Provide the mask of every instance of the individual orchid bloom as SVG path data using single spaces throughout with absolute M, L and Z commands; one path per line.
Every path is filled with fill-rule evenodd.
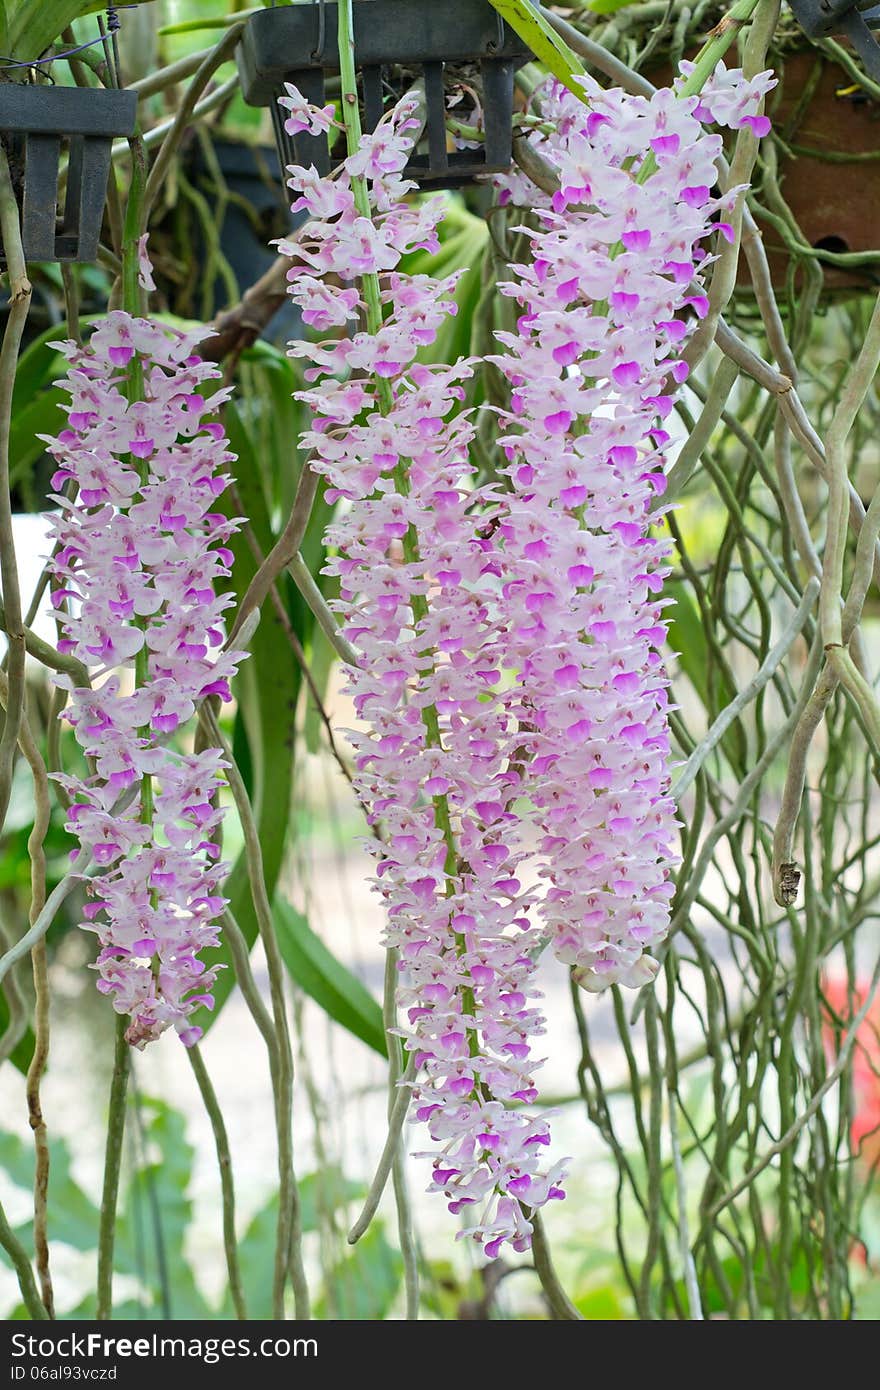
M 291 113 L 284 123 L 284 127 L 287 133 L 293 135 L 305 132 L 313 136 L 325 134 L 335 126 L 335 108 L 331 103 L 322 108 L 309 104 L 295 85 L 285 82 L 286 94 L 278 99 L 280 105 Z
M 49 526 L 55 539 L 53 604 L 64 633 L 60 646 L 84 663 L 101 683 L 91 690 L 57 678 L 70 693 L 66 716 L 95 771 L 85 777 L 58 776 L 71 798 L 67 827 L 81 841 L 75 863 L 94 859 L 99 873 L 89 877 L 83 927 L 99 935 L 98 987 L 130 1021 L 125 1038 L 139 1048 L 173 1026 L 186 1046 L 197 1042 L 202 1030 L 190 1020 L 197 1006 L 210 1006 L 215 971 L 198 960 L 201 950 L 218 944 L 217 918 L 223 907 L 217 800 L 224 764 L 216 749 L 183 756 L 168 746 L 167 739 L 194 714 L 197 701 L 212 693 L 229 700 L 229 683 L 243 652 L 211 653 L 223 640 L 223 613 L 230 599 L 215 596 L 215 584 L 228 576 L 232 556 L 225 544 L 237 525 L 213 509 L 233 458 L 218 424 L 206 418 L 226 394 L 202 395 L 201 387 L 221 374 L 193 353 L 199 338 L 114 310 L 85 346 L 58 344 L 70 364 L 64 386 L 72 396 L 67 428 L 47 445 L 59 464 L 53 484 L 77 483 L 76 500 L 58 495 Z M 144 399 L 130 404 L 127 398 L 128 365 L 137 353 L 143 365 Z M 147 682 L 133 688 L 115 672 L 130 671 L 145 650 Z M 151 779 L 151 803 L 141 800 L 145 777 Z
M 695 112 L 700 120 L 707 123 L 714 123 L 734 129 L 749 127 L 758 138 L 767 135 L 771 128 L 771 121 L 758 111 L 767 94 L 778 84 L 771 70 L 767 70 L 747 81 L 740 69 L 726 67 L 720 59 L 714 71 L 703 85 Z M 680 63 L 682 76 L 679 83 L 693 72 L 693 64 L 686 60 Z
M 153 276 L 153 269 L 147 248 L 150 233 L 145 233 L 138 239 L 137 246 L 138 268 L 138 282 L 141 288 L 148 292 L 154 291 L 156 287 Z

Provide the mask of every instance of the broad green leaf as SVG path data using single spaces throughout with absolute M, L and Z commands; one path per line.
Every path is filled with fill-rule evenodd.
M 66 416 L 60 409 L 62 402 L 69 402 L 69 396 L 54 387 L 42 391 L 13 415 L 10 431 L 10 480 L 15 485 L 46 451 L 46 444 L 37 436 L 42 435 L 55 435 L 65 427 Z
M 13 412 L 20 410 L 41 390 L 61 377 L 66 364 L 56 349 L 49 345 L 53 342 L 62 341 L 66 335 L 63 326 L 56 324 L 47 328 L 24 349 L 17 363 L 13 397 Z M 83 330 L 87 329 L 92 321 L 81 317 L 80 325 Z
M 699 696 L 710 721 L 735 698 L 736 691 L 726 672 L 713 661 L 699 609 L 688 587 L 682 581 L 668 581 L 665 590 L 666 596 L 674 600 L 664 614 L 668 626 L 668 644 L 678 654 L 679 664 Z M 744 770 L 747 755 L 746 739 L 741 723 L 737 719 L 726 732 L 719 745 L 736 771 Z
M 96 1249 L 99 1227 L 99 1212 L 91 1200 L 73 1178 L 70 1170 L 71 1162 L 66 1140 L 50 1138 L 49 1221 L 50 1242 L 61 1242 L 82 1252 Z M 0 1168 L 8 1180 L 21 1189 L 31 1191 L 34 1179 L 34 1146 L 12 1134 L 0 1132 Z M 32 1222 L 17 1228 L 16 1233 L 28 1249 L 32 1243 Z
M 276 1195 L 255 1214 L 238 1244 L 239 1263 L 249 1320 L 267 1320 L 273 1317 L 273 1284 L 278 1205 L 278 1200 Z M 223 1316 L 232 1317 L 232 1305 L 228 1293 L 220 1310 Z
M 273 1314 L 273 1271 L 277 1223 L 278 1201 L 274 1196 L 255 1214 L 238 1244 L 240 1270 L 250 1319 L 270 1319 Z M 365 1197 L 365 1187 L 346 1178 L 338 1167 L 332 1165 L 323 1171 L 306 1175 L 298 1184 L 303 1232 L 307 1234 L 319 1230 L 319 1212 L 334 1213 Z M 232 1302 L 227 1295 L 220 1309 L 221 1316 L 232 1317 Z
M 243 663 L 234 685 L 242 728 L 247 740 L 252 779 L 251 794 L 259 834 L 267 892 L 272 898 L 282 864 L 291 810 L 294 763 L 294 717 L 302 679 L 275 608 L 267 600 L 251 644 L 249 658 Z M 232 449 L 239 461 L 235 469 L 240 503 L 228 503 L 230 512 L 242 506 L 264 555 L 273 545 L 267 502 L 256 450 L 235 406 L 226 406 L 225 421 Z M 244 853 L 237 859 L 224 888 L 232 914 L 251 946 L 256 939 L 258 930 Z M 217 950 L 204 953 L 209 962 L 224 964 L 214 989 L 215 1008 L 212 1014 L 202 1008 L 197 1014 L 197 1023 L 207 1031 L 235 984 L 231 955 L 224 942 Z M 256 562 L 244 535 L 240 532 L 229 545 L 235 554 L 232 581 L 237 595 L 242 596 L 256 570 Z
M 316 627 L 311 651 L 309 655 L 309 667 L 313 682 L 323 704 L 325 701 L 330 675 L 336 664 L 336 654 L 322 631 Z M 324 747 L 325 734 L 323 721 L 311 690 L 307 688 L 305 696 L 306 702 L 306 710 L 304 724 L 304 735 L 306 748 L 309 753 L 316 754 Z M 338 594 L 338 579 L 333 586 Z
M 13 1050 L 8 1059 L 22 1074 L 26 1075 L 34 1050 L 34 1036 L 29 1027 Z M 0 990 L 0 1037 L 4 1033 L 9 1021 L 9 1009 L 5 995 Z
M 292 978 L 330 1017 L 382 1055 L 388 1056 L 380 1006 L 363 984 L 333 955 L 309 926 L 305 917 L 283 899 L 276 899 L 273 913 L 280 951 Z
M 576 1298 L 576 1307 L 585 1320 L 622 1320 L 628 1317 L 618 1290 L 610 1286 L 598 1288 Z
M 143 1321 L 161 1316 L 161 1310 L 146 1301 L 142 1303 L 129 1299 L 120 1303 L 114 1302 L 113 1313 L 114 1319 L 120 1321 Z M 90 1292 L 77 1306 L 69 1311 L 56 1314 L 60 1321 L 94 1321 L 96 1317 L 96 1295 Z
M 611 14 L 623 9 L 632 4 L 636 3 L 636 0 L 588 0 L 588 8 L 595 13 L 600 14 Z
M 317 1317 L 333 1317 L 342 1320 L 382 1320 L 388 1314 L 401 1282 L 402 1260 L 399 1253 L 387 1241 L 382 1224 L 376 1222 L 354 1248 L 352 1255 L 335 1266 L 330 1276 L 331 1287 L 316 1303 Z
M 198 1288 L 193 1273 L 185 1257 L 185 1240 L 192 1217 L 192 1204 L 189 1195 L 194 1149 L 187 1139 L 184 1115 L 157 1099 L 133 1096 L 128 1119 L 140 1161 L 130 1180 L 119 1215 L 114 1256 L 115 1270 L 138 1276 L 150 1292 L 156 1311 L 166 1313 L 175 1319 L 197 1319 L 211 1317 L 211 1311 Z M 167 1291 L 167 1309 L 161 1297 L 163 1280 Z
M 26 1145 L 20 1137 L 8 1132 L 0 1131 L 0 1168 L 8 1180 L 16 1187 L 26 1191 L 32 1189 L 34 1173 L 34 1156 L 32 1146 Z
M 490 0 L 491 4 L 532 50 L 538 59 L 543 62 L 551 73 L 586 104 L 587 98 L 583 88 L 574 79 L 585 75 L 586 70 L 577 56 L 529 0 Z
M 4 54 L 21 61 L 37 57 L 77 18 L 106 10 L 106 0 L 4 0 L 6 23 Z M 152 0 L 140 0 L 141 4 Z M 99 34 L 95 26 L 95 38 Z

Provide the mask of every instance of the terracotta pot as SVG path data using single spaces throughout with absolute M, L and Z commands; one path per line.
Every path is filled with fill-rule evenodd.
M 807 50 L 786 56 L 782 67 L 779 97 L 769 110 L 775 129 L 793 150 L 791 159 L 780 154 L 779 175 L 782 192 L 807 243 L 816 248 L 840 253 L 880 250 L 880 106 L 859 90 L 842 67 L 823 59 L 817 86 L 801 112 L 797 109 L 817 61 L 817 53 Z M 877 267 L 846 269 L 823 264 L 826 289 L 875 288 Z M 762 229 L 775 285 L 784 284 L 790 258 L 777 230 L 764 222 Z M 866 160 L 855 157 L 862 153 L 878 157 Z
M 880 250 L 880 105 L 864 95 L 844 70 L 812 48 L 768 56 L 768 64 L 776 70 L 780 83 L 768 99 L 767 110 L 775 130 L 793 151 L 789 158 L 780 149 L 778 175 L 782 192 L 806 242 L 812 247 L 838 253 Z M 880 267 L 841 268 L 823 262 L 826 290 L 875 289 Z M 791 257 L 778 230 L 758 215 L 775 289 L 785 288 Z M 670 85 L 674 75 L 670 67 L 659 67 L 644 74 L 657 86 Z M 746 290 L 751 284 L 747 264 L 741 257 L 737 283 Z M 802 101 L 818 61 L 821 65 L 819 79 L 808 100 Z M 874 155 L 878 158 L 859 159 L 864 154 Z

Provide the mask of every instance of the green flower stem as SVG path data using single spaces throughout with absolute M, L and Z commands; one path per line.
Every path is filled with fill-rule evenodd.
M 362 133 L 357 92 L 351 0 L 340 0 L 338 8 L 338 42 L 342 90 L 341 106 L 348 154 L 353 156 L 359 149 Z M 382 328 L 383 318 L 378 274 L 372 272 L 360 277 L 361 292 L 366 308 L 366 331 L 373 336 Z M 356 208 L 360 216 L 372 221 L 372 212 L 366 180 L 362 175 L 351 179 L 351 186 Z M 390 384 L 386 379 L 376 378 L 377 396 L 384 416 L 388 415 L 393 407 L 393 396 Z
M 125 1124 L 127 1089 L 131 1063 L 129 1046 L 125 1038 L 127 1022 L 124 1015 L 116 1015 L 114 1064 L 111 1085 L 103 1186 L 100 1213 L 98 1259 L 96 1320 L 109 1320 L 112 1316 L 112 1283 L 118 1195 Z
M 348 153 L 353 156 L 359 148 L 362 133 L 357 93 L 351 0 L 340 0 L 338 8 L 339 26 L 338 41 L 342 89 L 342 110 Z M 446 796 L 436 796 L 432 798 L 437 825 L 442 830 L 446 847 L 445 871 L 447 876 L 447 893 L 452 893 L 452 879 L 457 870 L 458 858 Z M 371 335 L 377 334 L 383 323 L 379 278 L 375 272 L 360 277 L 361 292 L 366 308 L 366 330 Z M 350 179 L 356 208 L 362 217 L 373 219 L 366 180 L 361 176 Z M 429 746 L 442 748 L 437 709 L 431 704 L 422 711 Z M 382 378 L 375 378 L 375 385 L 382 415 L 387 416 L 393 408 L 394 400 L 390 382 Z M 411 525 L 403 541 L 404 559 L 410 566 L 420 563 L 415 529 Z M 415 630 L 428 614 L 425 597 L 418 594 L 410 597 Z M 401 461 L 394 471 L 395 482 L 402 497 L 409 494 L 409 481 L 405 465 Z M 459 940 L 459 951 L 464 949 L 464 942 Z
M 678 94 L 682 98 L 698 94 L 706 81 L 736 38 L 740 28 L 750 20 L 761 0 L 738 0 L 715 27 L 694 60 L 694 71 L 681 86 Z
M 567 51 L 570 58 L 572 76 L 580 78 L 588 74 L 575 55 L 580 52 L 631 94 L 650 96 L 656 91 L 652 84 L 627 68 L 612 56 L 541 6 L 537 6 L 537 13 L 544 22 L 544 27 L 555 31 L 567 41 L 578 38 Z M 739 0 L 719 22 L 694 60 L 694 70 L 676 90 L 678 100 L 697 95 L 744 25 L 751 17 L 761 0 Z M 636 174 L 636 182 L 641 186 L 656 172 L 657 164 L 653 151 L 649 149 Z M 738 152 L 742 168 L 751 167 L 757 152 L 757 144 L 752 137 L 752 144 L 740 142 Z M 719 300 L 735 272 L 735 260 L 728 256 L 724 262 L 725 284 L 719 283 Z M 756 44 L 757 49 L 770 39 L 766 14 Z M 556 73 L 574 95 L 582 98 L 582 89 Z M 607 312 L 607 303 L 599 300 L 594 306 L 594 315 L 601 316 Z M 608 253 L 612 260 L 622 253 L 622 243 L 616 242 Z M 505 8 L 505 16 L 517 31 L 528 37 Z M 737 213 L 737 243 L 742 212 Z M 771 8 L 778 0 L 765 0 Z M 545 181 L 538 184 L 548 192 Z M 720 313 L 720 308 L 715 315 L 716 323 Z
M 138 241 L 144 230 L 145 206 L 146 160 L 141 137 L 136 134 L 131 141 L 132 171 L 123 231 L 122 262 L 122 301 L 124 309 L 134 317 L 141 316 L 144 308 L 144 296 L 139 281 Z M 129 404 L 143 400 L 144 386 L 143 363 L 139 354 L 135 353 L 129 365 L 126 395 Z M 152 778 L 146 773 L 141 780 L 141 818 L 145 824 L 151 824 L 153 809 Z M 135 657 L 135 685 L 141 687 L 149 682 L 148 651 L 145 643 Z M 137 468 L 143 485 L 147 480 L 148 464 L 144 461 Z M 149 725 L 138 731 L 141 736 L 149 735 Z M 147 621 L 141 618 L 137 624 L 145 631 Z
M 338 44 L 342 90 L 342 111 L 349 156 L 358 152 L 362 134 L 357 94 L 352 13 L 352 0 L 338 0 Z M 445 846 L 446 897 L 454 895 L 459 862 L 447 797 L 437 794 L 432 799 L 436 825 L 442 830 Z M 372 273 L 360 277 L 361 291 L 366 310 L 366 329 L 372 335 L 378 334 L 383 322 L 379 276 Z M 431 703 L 421 711 L 428 747 L 443 749 L 437 708 Z M 371 220 L 372 214 L 366 181 L 362 176 L 351 179 L 353 195 L 359 214 Z M 411 524 L 403 541 L 404 560 L 410 567 L 420 564 L 416 530 Z M 375 382 L 381 413 L 387 416 L 393 408 L 394 400 L 390 382 L 376 377 Z M 427 602 L 422 594 L 413 594 L 410 599 L 414 632 L 427 616 Z M 393 473 L 400 496 L 407 497 L 410 491 L 408 473 L 401 460 Z M 473 1018 L 476 1012 L 473 989 L 466 985 L 462 990 L 462 1008 L 465 1016 Z M 480 1049 L 476 1027 L 467 1027 L 470 1056 L 479 1055 Z M 462 935 L 453 932 L 458 956 L 465 954 L 466 942 Z
M 125 1037 L 127 1022 L 124 1014 L 116 1017 L 116 1039 L 114 1069 L 112 1075 L 99 1236 L 96 1318 L 106 1321 L 112 1317 L 113 1258 L 120 1173 L 125 1125 L 127 1089 L 131 1063 L 129 1047 Z M 138 276 L 138 239 L 142 232 L 145 161 L 140 138 L 136 135 L 132 140 L 132 177 L 128 195 L 123 236 L 122 298 L 125 309 L 135 317 L 141 313 L 142 299 Z M 143 364 L 136 352 L 130 364 L 126 392 L 129 403 L 143 399 Z M 152 780 L 148 774 L 141 778 L 140 797 L 140 818 L 146 824 L 151 824 L 153 811 Z M 145 647 L 136 655 L 135 682 L 139 687 L 148 681 L 148 654 Z M 143 479 L 147 466 L 142 464 L 140 471 Z
M 740 194 L 729 217 L 733 233 L 731 241 L 721 243 L 708 287 L 709 311 L 695 331 L 683 355 L 692 370 L 709 349 L 714 340 L 718 322 L 734 292 L 740 256 L 746 201 Z M 778 21 L 780 0 L 758 0 L 754 21 L 749 30 L 743 56 L 743 71 L 747 79 L 755 78 L 764 68 L 767 52 Z M 750 186 L 759 148 L 759 139 L 747 125 L 737 131 L 734 153 L 729 167 L 722 175 L 722 189 Z

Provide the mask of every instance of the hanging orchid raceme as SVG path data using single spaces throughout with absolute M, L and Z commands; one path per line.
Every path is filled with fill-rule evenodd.
M 57 464 L 53 480 L 59 510 L 49 518 L 55 542 L 53 600 L 65 635 L 59 646 L 88 667 L 95 688 L 71 686 L 66 715 L 92 768 L 88 776 L 56 775 L 72 798 L 66 826 L 80 841 L 79 864 L 94 859 L 98 872 L 89 877 L 83 926 L 99 936 L 98 989 L 110 997 L 117 1012 L 131 1016 L 126 1041 L 141 1048 L 172 1025 L 188 1046 L 202 1034 L 189 1018 L 199 1005 L 210 1006 L 214 970 L 206 969 L 198 952 L 217 943 L 224 868 L 216 838 L 222 814 L 216 803 L 223 763 L 216 749 L 186 754 L 169 742 L 194 714 L 197 702 L 213 695 L 226 701 L 241 652 L 210 653 L 224 642 L 222 614 L 230 599 L 215 595 L 215 582 L 228 575 L 232 556 L 225 544 L 236 528 L 215 506 L 227 483 L 226 466 L 231 460 L 221 424 L 209 419 L 229 393 L 224 387 L 206 398 L 202 388 L 221 374 L 193 352 L 204 332 L 182 333 L 118 309 L 109 314 L 84 348 L 69 341 L 58 345 L 70 364 L 62 385 L 71 396 L 67 428 L 46 443 Z M 131 398 L 133 367 L 143 387 Z
M 415 248 L 436 249 L 443 199 L 415 205 L 405 200 L 413 185 L 400 180 L 417 124 L 405 102 L 376 129 L 330 179 L 293 167 L 294 209 L 311 215 L 298 237 L 280 247 L 295 260 L 289 289 L 309 326 L 353 331 L 333 342 L 291 344 L 290 353 L 307 361 L 306 378 L 315 385 L 299 394 L 315 415 L 305 442 L 343 512 L 327 536 L 335 551 L 327 570 L 340 579 L 342 628 L 361 656 L 347 686 L 365 729 L 352 733 L 358 794 L 381 838 L 375 884 L 387 908 L 386 944 L 400 954 L 399 1002 L 409 1023 L 404 1042 L 422 1073 L 415 1087 L 416 1111 L 435 1143 L 433 1183 L 492 1257 L 505 1240 L 527 1249 L 532 1229 L 525 1211 L 558 1196 L 561 1167 L 543 1168 L 541 1158 L 549 1139 L 547 1121 L 520 1107 L 535 1100 L 533 1040 L 543 1029 L 533 980 L 538 939 L 517 869 L 524 850 L 513 805 L 524 789 L 515 754 L 522 740 L 503 696 L 504 634 L 497 602 L 499 562 L 492 534 L 499 502 L 490 488 L 474 488 L 468 452 L 474 426 L 459 404 L 473 363 L 421 366 L 415 357 L 454 308 L 455 277 L 410 276 L 397 269 L 402 256 Z M 324 129 L 330 113 L 309 108 L 294 89 L 286 102 L 295 128 Z M 368 312 L 369 277 L 377 277 L 381 318 L 367 331 L 354 331 L 356 315 Z M 369 218 L 357 206 L 358 180 L 369 192 Z M 330 275 L 352 288 L 330 290 Z
M 713 120 L 764 134 L 769 123 L 757 111 L 773 80 L 768 72 L 751 81 L 721 67 L 698 98 L 661 88 L 650 100 L 583 80 L 588 105 L 554 81 L 538 93 L 542 114 L 553 131 L 528 137 L 560 182 L 552 199 L 518 176 L 500 180 L 503 198 L 539 206 L 539 228 L 528 232 L 532 256 L 501 289 L 521 306 L 516 333 L 498 333 L 504 352 L 492 359 L 512 385 L 511 410 L 501 417 L 510 491 L 502 523 L 504 595 L 510 635 L 508 658 L 519 684 L 510 704 L 525 729 L 530 773 L 529 793 L 545 883 L 540 909 L 559 957 L 590 992 L 618 983 L 635 987 L 652 980 L 658 964 L 651 952 L 668 934 L 676 821 L 669 790 L 668 679 L 661 650 L 666 636 L 662 591 L 670 545 L 655 532 L 663 510 L 665 426 L 675 390 L 689 372 L 679 353 L 708 306 L 703 283 L 715 236 L 733 236 L 723 217 L 744 190 L 712 196 L 722 139 L 701 124 Z

